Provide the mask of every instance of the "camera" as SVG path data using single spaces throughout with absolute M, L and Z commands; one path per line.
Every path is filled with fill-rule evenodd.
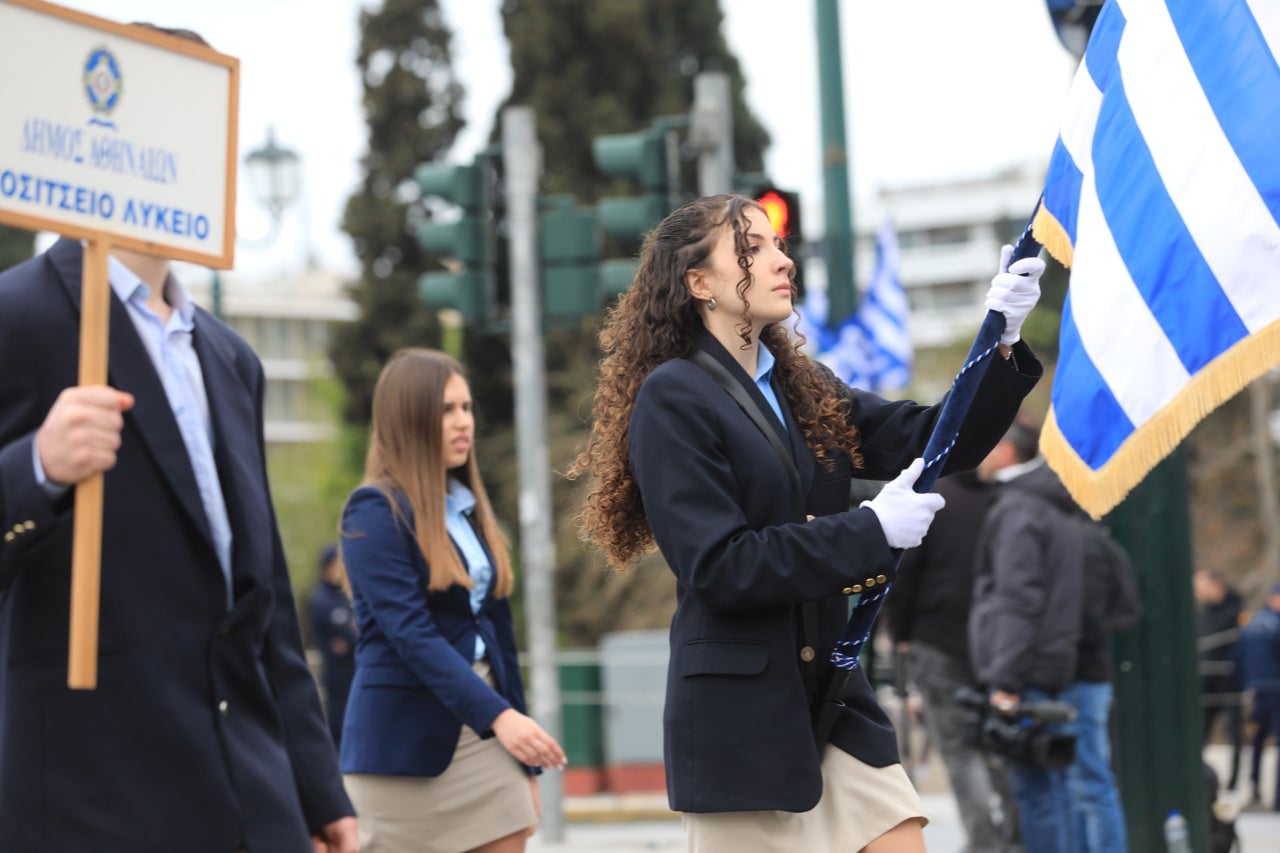
M 1052 730 L 1049 726 L 1073 722 L 1077 710 L 1068 703 L 1050 700 L 1020 703 L 1016 708 L 1006 712 L 993 709 L 984 693 L 972 688 L 961 688 L 955 695 L 956 704 L 970 712 L 966 740 L 969 744 L 983 751 L 997 754 L 1011 761 L 1045 769 L 1063 769 L 1074 763 L 1076 740 L 1075 734 Z

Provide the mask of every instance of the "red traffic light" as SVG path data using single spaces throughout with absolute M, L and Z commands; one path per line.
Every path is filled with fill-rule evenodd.
M 778 235 L 785 238 L 791 234 L 790 228 L 793 216 L 791 200 L 785 197 L 776 190 L 769 190 L 755 200 L 763 207 L 763 208 L 773 228 Z

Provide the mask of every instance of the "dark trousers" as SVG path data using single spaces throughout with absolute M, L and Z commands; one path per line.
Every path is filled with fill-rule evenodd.
M 919 691 L 924 704 L 925 720 L 931 739 L 938 746 L 966 833 L 968 853 L 997 853 L 1018 847 L 1017 810 L 1010 790 L 1006 771 L 999 759 L 984 753 L 967 742 L 973 713 L 959 707 L 954 698 L 958 688 L 974 686 L 975 680 L 968 664 L 933 646 L 915 640 L 907 653 L 908 679 Z

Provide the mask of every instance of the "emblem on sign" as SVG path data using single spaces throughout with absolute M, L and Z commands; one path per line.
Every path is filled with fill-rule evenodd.
M 105 47 L 100 47 L 90 53 L 84 67 L 83 79 L 87 98 L 94 111 L 102 115 L 109 115 L 118 105 L 122 91 L 122 78 L 117 61 L 111 52 Z

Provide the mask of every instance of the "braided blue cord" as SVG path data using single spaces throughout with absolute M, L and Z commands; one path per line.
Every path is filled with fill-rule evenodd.
M 929 491 L 937 481 L 943 462 L 955 444 L 966 413 L 976 393 L 986 366 L 985 362 L 997 348 L 1004 329 L 1005 316 L 994 311 L 989 311 L 973 343 L 965 363 L 957 374 L 950 393 L 923 454 L 926 460 L 924 468 L 914 487 L 917 492 Z M 848 672 L 860 667 L 860 651 L 869 638 L 881 605 L 892 584 L 887 584 L 861 594 L 849 618 L 842 636 L 831 653 L 830 660 L 834 667 Z M 1032 237 L 1030 221 L 1015 246 L 1011 262 L 1040 254 L 1041 245 Z

